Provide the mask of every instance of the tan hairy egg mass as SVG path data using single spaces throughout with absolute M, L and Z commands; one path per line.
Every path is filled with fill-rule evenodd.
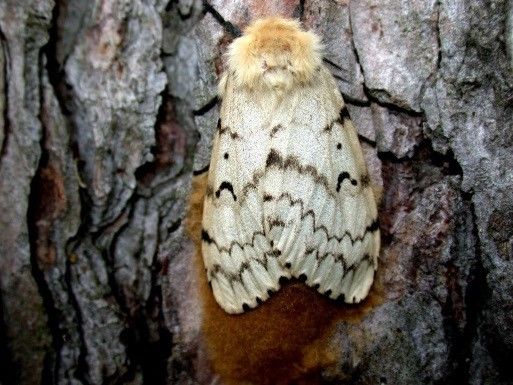
M 262 305 L 251 311 L 236 315 L 227 313 L 218 305 L 208 284 L 201 252 L 201 233 L 203 204 L 207 188 L 207 172 L 194 177 L 187 221 L 187 231 L 194 242 L 197 251 L 193 259 L 200 298 L 202 321 L 201 335 L 202 341 L 201 345 L 206 348 L 209 363 L 225 384 L 232 385 L 248 384 L 255 385 L 319 385 L 323 383 L 322 371 L 339 362 L 338 351 L 331 343 L 337 322 L 360 322 L 362 318 L 383 301 L 380 293 L 375 284 L 366 299 L 356 306 L 343 305 L 320 294 L 297 280 L 292 280 L 283 284 L 281 289 Z

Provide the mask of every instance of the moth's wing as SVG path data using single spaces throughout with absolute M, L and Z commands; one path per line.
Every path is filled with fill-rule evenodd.
M 327 70 L 323 69 L 320 74 L 319 85 L 321 90 L 315 92 L 319 106 L 308 109 L 314 113 L 299 121 L 310 121 L 312 125 L 310 131 L 317 130 L 316 145 L 319 150 L 315 157 L 305 158 L 300 154 L 293 154 L 302 158 L 302 172 L 310 175 L 305 177 L 302 207 L 302 224 L 299 230 L 284 235 L 294 246 L 286 250 L 280 258 L 285 266 L 289 266 L 292 276 L 302 279 L 306 279 L 306 283 L 332 298 L 342 298 L 349 303 L 359 302 L 366 297 L 372 284 L 380 246 L 380 236 L 377 220 L 377 207 L 358 137 L 336 86 Z M 331 123 L 319 128 L 315 122 L 325 121 L 326 115 L 337 116 Z M 313 174 L 317 182 L 314 187 L 307 187 L 307 180 L 312 179 Z M 297 127 L 296 132 L 306 131 L 308 127 Z M 338 109 L 330 112 L 329 108 Z M 310 149 L 305 147 L 305 154 Z M 297 175 L 300 182 L 302 175 Z M 291 183 L 289 189 L 295 188 Z M 323 115 L 315 116 L 316 112 Z M 313 146 L 311 141 L 307 146 Z
M 282 267 L 265 233 L 262 193 L 260 185 L 264 172 L 265 140 L 260 140 L 256 137 L 261 131 L 252 129 L 262 118 L 251 107 L 252 103 L 244 99 L 247 95 L 234 92 L 228 75 L 225 81 L 221 111 L 221 118 L 214 138 L 211 161 L 209 169 L 209 178 L 203 213 L 203 230 L 202 253 L 208 277 L 216 300 L 223 309 L 229 313 L 241 313 L 247 308 L 252 308 L 269 297 L 270 293 L 279 289 L 280 276 L 289 276 L 288 271 Z

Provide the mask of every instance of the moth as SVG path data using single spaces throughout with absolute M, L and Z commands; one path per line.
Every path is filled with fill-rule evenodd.
M 367 296 L 374 278 L 380 245 L 376 200 L 356 132 L 333 76 L 323 64 L 321 39 L 312 32 L 303 30 L 297 21 L 274 17 L 256 21 L 247 28 L 243 35 L 232 42 L 227 53 L 227 68 L 219 83 L 220 117 L 214 138 L 202 219 L 202 253 L 207 275 L 217 302 L 227 313 L 241 313 L 256 306 L 278 290 L 283 279 L 296 278 L 333 299 L 341 299 L 347 303 L 358 303 Z

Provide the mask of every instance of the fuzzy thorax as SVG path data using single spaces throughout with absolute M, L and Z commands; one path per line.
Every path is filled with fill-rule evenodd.
M 284 90 L 311 81 L 316 70 L 320 65 L 322 61 L 320 38 L 313 33 L 302 30 L 299 24 L 296 20 L 274 17 L 257 20 L 245 29 L 243 36 L 233 41 L 228 52 L 228 61 L 229 71 L 234 74 L 234 80 L 237 85 L 252 89 L 261 87 Z

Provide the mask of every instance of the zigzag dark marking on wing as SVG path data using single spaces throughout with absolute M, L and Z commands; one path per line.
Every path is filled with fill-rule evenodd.
M 276 167 L 281 170 L 293 170 L 297 171 L 301 175 L 309 175 L 313 178 L 316 183 L 323 185 L 330 196 L 334 196 L 334 194 L 330 191 L 328 178 L 324 175 L 319 173 L 319 172 L 314 166 L 310 165 L 302 165 L 297 157 L 293 156 L 288 156 L 285 158 L 275 150 L 271 149 L 268 155 L 266 163 L 266 168 Z
M 252 180 L 242 187 L 240 197 L 241 195 L 239 204 L 242 206 L 248 196 L 248 191 L 253 188 L 257 190 L 257 185 L 260 183 L 260 179 L 265 175 L 265 170 L 260 170 L 262 171 L 256 171 L 253 173 Z M 259 220 L 253 211 L 250 210 L 253 220 L 258 224 Z M 263 219 L 262 217 L 261 222 L 262 228 L 264 228 Z
M 322 262 L 323 261 L 330 255 L 334 256 L 335 262 L 341 262 L 344 268 L 344 272 L 348 267 L 346 266 L 346 262 L 344 259 L 344 254 L 342 253 L 337 253 L 327 252 L 321 256 L 319 256 L 319 252 L 318 248 L 312 247 L 307 247 L 304 254 L 305 256 L 311 254 L 315 252 L 315 257 L 318 262 Z
M 282 219 L 268 217 L 267 220 L 267 221 L 269 225 L 269 230 L 272 230 L 273 227 L 284 227 L 286 226 L 285 222 L 281 220 Z
M 202 241 L 215 246 L 219 253 L 225 252 L 229 255 L 231 254 L 233 247 L 238 246 L 243 250 L 246 246 L 254 247 L 255 239 L 257 235 L 261 235 L 265 236 L 264 232 L 258 231 L 253 233 L 251 242 L 241 243 L 237 241 L 232 241 L 229 247 L 220 246 L 215 239 L 210 236 L 207 230 L 203 229 L 202 232 Z M 213 265 L 213 268 L 209 272 L 209 280 L 214 279 L 216 274 L 222 274 L 231 282 L 237 280 L 242 282 L 242 274 L 249 266 L 248 262 L 243 262 L 241 265 L 237 274 L 232 273 L 228 273 L 218 264 Z M 270 251 L 266 252 L 265 251 L 263 260 L 256 260 L 256 262 L 262 265 L 267 271 L 268 255 L 273 255 L 274 257 L 278 257 L 274 249 Z
M 214 244 L 219 253 L 224 252 L 228 253 L 230 255 L 234 246 L 239 246 L 243 250 L 247 246 L 254 247 L 255 237 L 258 235 L 266 236 L 263 231 L 257 231 L 252 234 L 251 242 L 241 243 L 237 241 L 232 241 L 228 247 L 224 246 L 219 246 L 216 240 L 209 235 L 208 231 L 203 229 L 202 232 L 202 240 L 208 244 Z
M 283 126 L 281 124 L 277 124 L 279 125 L 275 126 L 271 129 L 270 136 L 272 138 L 274 138 L 279 131 L 283 129 Z
M 224 270 L 219 264 L 215 264 L 209 273 L 209 280 L 215 279 L 217 275 L 221 274 L 227 278 L 230 283 L 234 281 L 238 281 L 242 283 L 242 276 L 243 272 L 249 268 L 249 263 L 243 262 L 240 266 L 237 273 L 229 273 Z M 268 256 L 272 256 L 276 258 L 279 256 L 274 249 L 265 253 L 263 260 L 257 260 L 257 263 L 260 263 L 267 271 Z
M 349 237 L 352 245 L 358 241 L 363 241 L 368 232 L 373 232 L 379 229 L 379 225 L 376 218 L 372 223 L 367 226 L 362 235 L 356 236 L 354 239 L 350 232 L 346 231 L 342 236 L 330 235 L 327 228 L 323 225 L 316 225 L 316 218 L 315 213 L 312 209 L 305 211 L 304 207 L 304 203 L 301 198 L 293 199 L 290 193 L 284 192 L 277 198 L 273 197 L 270 195 L 266 195 L 266 201 L 269 201 L 273 199 L 279 200 L 287 198 L 291 207 L 299 203 L 301 211 L 300 219 L 302 220 L 309 215 L 312 216 L 313 235 L 318 231 L 324 232 L 328 242 L 334 239 L 339 243 L 343 241 L 345 237 Z M 253 246 L 255 236 L 259 234 L 263 235 L 265 238 L 265 232 L 259 231 L 252 234 L 252 241 L 250 244 L 246 243 L 244 244 Z M 236 241 L 232 241 L 229 248 L 229 253 L 235 244 L 239 245 L 242 249 L 242 244 Z M 221 251 L 220 247 L 216 243 L 216 247 Z
M 304 202 L 299 198 L 294 200 L 289 193 L 282 193 L 276 200 L 287 198 L 291 207 L 299 203 L 301 214 L 300 219 L 303 220 L 308 216 L 312 216 L 313 235 L 318 231 L 322 231 L 326 236 L 326 243 L 335 238 L 339 244 L 345 237 L 349 237 L 352 245 L 358 241 L 363 241 L 368 232 L 373 232 L 379 229 L 377 219 L 365 228 L 363 235 L 353 238 L 351 234 L 347 231 L 340 237 L 334 235 L 330 235 L 327 229 L 324 225 L 315 225 L 316 219 L 314 210 L 304 210 Z M 261 231 L 257 231 L 252 234 L 251 242 L 241 243 L 237 241 L 232 241 L 228 247 L 220 246 L 209 234 L 207 230 L 202 230 L 202 240 L 209 244 L 214 244 L 219 253 L 226 252 L 229 256 L 236 245 L 243 249 L 248 246 L 254 247 L 256 236 L 261 235 L 265 237 L 265 232 Z M 316 253 L 316 260 L 321 262 L 330 255 L 335 256 L 335 261 L 343 264 L 344 270 L 344 276 L 350 271 L 360 264 L 363 260 L 370 260 L 374 266 L 373 259 L 370 255 L 366 254 L 361 261 L 348 267 L 342 253 L 337 254 L 329 252 L 319 256 L 319 251 L 315 249 Z M 237 280 L 242 283 L 242 274 L 249 266 L 248 262 L 243 262 L 237 274 L 232 273 L 228 273 L 222 269 L 220 265 L 216 264 L 210 272 L 210 279 L 214 279 L 216 274 L 222 274 L 231 282 Z M 263 260 L 256 260 L 267 270 L 268 256 L 272 256 L 276 258 L 280 255 L 278 250 L 272 250 L 264 253 Z M 305 251 L 305 254 L 309 254 L 314 251 L 314 248 L 310 248 Z M 266 200 L 269 201 L 275 198 L 270 195 L 266 195 Z
M 332 130 L 335 123 L 339 123 L 343 126 L 345 124 L 346 120 L 350 120 L 349 112 L 348 111 L 346 106 L 344 105 L 341 109 L 338 117 L 335 119 L 321 131 L 325 132 L 323 133 L 328 133 Z
M 308 174 L 312 175 L 315 179 L 316 177 L 320 179 L 319 183 L 323 185 L 326 191 L 330 197 L 335 198 L 335 194 L 330 191 L 327 177 L 318 173 L 314 166 L 309 165 L 301 166 L 295 157 L 288 157 L 284 160 L 276 151 L 274 153 L 280 158 L 275 162 L 279 162 L 278 169 L 284 170 L 287 169 L 294 169 L 303 175 Z M 251 182 L 249 182 L 243 186 L 241 195 L 240 204 L 244 202 L 250 189 L 257 189 L 259 182 L 266 174 L 266 170 L 261 170 L 254 173 Z M 271 167 L 277 167 L 273 160 Z
M 335 262 L 342 263 L 344 270 L 344 276 L 350 271 L 355 269 L 362 261 L 367 260 L 373 262 L 373 258 L 367 254 L 356 264 L 349 266 L 348 267 L 342 253 L 337 253 L 339 254 L 329 252 L 325 253 L 321 256 L 316 248 L 309 248 L 305 250 L 305 256 L 315 251 L 316 253 L 315 259 L 321 263 L 330 255 L 334 256 Z M 209 233 L 205 230 L 202 230 L 202 240 L 210 244 L 214 244 L 219 253 L 224 252 L 230 254 L 234 246 L 237 245 L 242 249 L 246 246 L 254 247 L 254 243 L 256 235 L 264 235 L 264 232 L 255 232 L 252 237 L 252 241 L 241 244 L 236 241 L 232 241 L 229 247 L 220 247 L 214 239 L 210 237 Z M 215 264 L 209 273 L 210 280 L 215 279 L 215 275 L 222 274 L 231 282 L 236 281 L 242 282 L 242 273 L 249 268 L 249 263 L 243 261 L 237 273 L 227 273 L 219 264 Z M 278 250 L 271 250 L 263 253 L 263 260 L 256 260 L 256 262 L 262 265 L 267 270 L 268 259 L 269 255 L 275 258 L 279 257 L 280 253 Z
M 243 272 L 249 268 L 249 263 L 243 262 L 240 267 L 237 273 L 229 273 L 224 270 L 219 264 L 215 264 L 209 273 L 209 280 L 216 279 L 216 276 L 220 274 L 224 276 L 231 283 L 234 281 L 243 282 L 242 277 Z M 344 270 L 343 277 L 351 271 L 356 269 L 363 261 L 368 261 L 372 262 L 372 257 L 367 254 L 360 260 L 358 264 L 354 264 L 350 266 L 347 266 L 342 254 L 326 253 L 320 257 L 318 251 L 316 251 L 316 260 L 321 262 L 325 259 L 330 255 L 336 256 L 335 262 L 342 263 Z M 280 255 L 276 250 L 274 250 L 264 253 L 264 259 L 256 261 L 261 264 L 267 270 L 268 256 L 272 256 L 276 258 Z M 309 254 L 308 249 L 304 254 Z
M 227 127 L 223 127 L 220 125 L 219 124 L 218 129 L 219 136 L 224 135 L 222 134 L 228 133 L 232 139 L 237 140 L 242 139 L 242 137 L 236 132 L 232 131 L 230 127 L 226 126 Z
M 304 175 L 306 174 L 312 176 L 316 182 L 324 187 L 327 193 L 331 198 L 335 198 L 335 194 L 329 189 L 329 184 L 328 179 L 325 175 L 319 174 L 318 170 L 313 165 L 301 165 L 296 157 L 290 156 L 284 159 L 276 150 L 271 149 L 266 162 L 266 168 L 276 167 L 281 170 L 291 169 L 296 170 L 299 174 Z M 266 170 L 262 170 L 254 172 L 251 182 L 246 183 L 242 188 L 240 203 L 242 205 L 246 199 L 249 189 L 257 189 L 257 188 L 261 180 L 266 174 Z M 207 197 L 212 197 L 212 194 L 207 194 Z
M 312 216 L 313 222 L 312 224 L 313 228 L 313 234 L 318 231 L 321 231 L 325 233 L 327 238 L 327 242 L 333 239 L 337 240 L 340 244 L 345 237 L 349 237 L 353 246 L 356 241 L 363 241 L 368 232 L 372 232 L 377 231 L 379 227 L 378 223 L 376 219 L 369 225 L 366 228 L 361 236 L 357 236 L 354 238 L 347 230 L 343 235 L 339 237 L 335 235 L 330 235 L 327 228 L 323 225 L 316 226 L 316 221 L 315 212 L 311 209 L 304 212 L 304 203 L 301 198 L 293 199 L 290 193 L 284 192 L 275 200 L 279 200 L 287 198 L 292 208 L 295 204 L 299 204 L 301 209 L 301 214 L 300 219 L 302 220 L 308 215 Z
M 262 171 L 257 171 L 253 174 L 252 181 L 247 183 L 242 189 L 242 195 L 240 203 L 241 204 L 246 200 L 247 194 L 250 189 L 257 189 L 258 184 L 260 183 L 260 179 L 264 176 L 265 176 L 266 172 L 261 170 Z
M 362 259 L 358 261 L 360 263 L 353 264 L 351 266 L 347 266 L 346 262 L 342 253 L 334 253 L 330 252 L 324 253 L 321 257 L 317 248 L 310 247 L 305 250 L 305 256 L 315 252 L 315 257 L 318 262 L 321 263 L 330 255 L 334 256 L 335 262 L 339 262 L 343 264 L 344 272 L 343 277 L 350 271 L 355 269 L 362 262 L 366 260 L 370 262 L 373 262 L 373 257 L 368 254 L 365 254 Z

